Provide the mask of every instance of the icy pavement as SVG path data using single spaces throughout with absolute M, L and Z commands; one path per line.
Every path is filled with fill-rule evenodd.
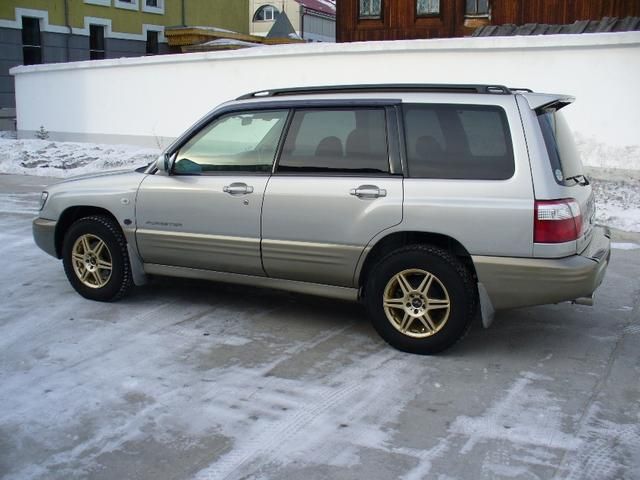
M 65 177 L 107 170 L 138 167 L 146 164 L 156 158 L 160 150 L 124 145 L 104 145 L 88 143 L 57 142 L 31 139 L 19 140 L 8 138 L 10 132 L 0 132 L 0 173 L 58 177 Z M 640 153 L 635 150 L 623 149 L 602 152 L 600 147 L 594 146 L 587 142 L 582 142 L 582 148 L 592 148 L 585 157 L 601 166 L 587 168 L 588 173 L 594 180 L 594 188 L 597 206 L 597 221 L 602 224 L 625 231 L 640 232 L 640 168 L 623 170 L 610 168 L 609 166 L 631 166 L 640 165 Z
M 391 349 L 378 338 L 358 305 L 296 295 L 210 283 L 159 279 L 115 305 L 82 300 L 68 285 L 60 262 L 41 252 L 31 241 L 31 224 L 43 178 L 0 175 L 0 257 L 2 261 L 0 320 L 0 477 L 4 479 L 290 479 L 539 479 L 634 480 L 640 478 L 640 253 L 638 237 L 616 242 L 611 265 L 593 308 L 564 304 L 517 310 L 500 314 L 490 329 L 476 328 L 450 352 L 436 357 L 411 356 Z

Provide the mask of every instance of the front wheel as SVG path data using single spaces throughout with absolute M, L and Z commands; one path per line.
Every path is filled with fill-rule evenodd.
M 109 216 L 97 215 L 79 219 L 73 223 L 65 235 L 63 245 L 63 264 L 68 280 L 77 292 L 84 297 L 92 300 L 103 301 L 111 301 L 116 300 L 125 295 L 133 286 L 131 271 L 125 238 L 118 224 Z
M 449 348 L 465 334 L 473 317 L 475 306 L 475 285 L 467 269 L 453 256 L 445 250 L 427 245 L 413 245 L 395 251 L 381 260 L 372 271 L 365 287 L 365 302 L 374 327 L 384 340 L 399 350 L 420 354 L 433 354 Z

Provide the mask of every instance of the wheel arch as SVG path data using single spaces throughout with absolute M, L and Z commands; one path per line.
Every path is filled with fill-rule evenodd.
M 105 215 L 111 218 L 119 225 L 117 218 L 108 210 L 104 208 L 93 206 L 72 206 L 64 210 L 60 216 L 56 224 L 55 235 L 54 237 L 56 254 L 57 258 L 62 258 L 62 252 L 64 237 L 70 226 L 78 219 L 94 215 Z
M 397 249 L 408 245 L 421 244 L 429 244 L 446 250 L 450 252 L 455 256 L 467 267 L 473 278 L 477 283 L 477 277 L 475 267 L 470 253 L 458 240 L 450 236 L 443 234 L 431 232 L 417 231 L 400 231 L 391 233 L 378 240 L 368 252 L 357 275 L 357 286 L 363 291 L 367 276 L 376 263 L 388 254 Z

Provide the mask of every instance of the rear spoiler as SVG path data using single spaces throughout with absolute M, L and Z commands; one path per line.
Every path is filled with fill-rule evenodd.
M 574 97 L 568 95 L 556 94 L 546 94 L 525 92 L 523 93 L 517 92 L 526 99 L 531 109 L 535 111 L 539 115 L 550 112 L 557 111 L 575 101 Z

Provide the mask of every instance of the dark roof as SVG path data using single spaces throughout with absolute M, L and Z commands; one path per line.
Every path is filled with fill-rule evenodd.
M 336 13 L 336 9 L 335 2 L 328 0 L 297 0 L 295 1 L 305 8 L 327 14 L 335 17 Z
M 600 20 L 580 20 L 571 24 L 561 25 L 554 25 L 534 23 L 530 23 L 518 26 L 512 24 L 496 25 L 490 25 L 479 27 L 471 34 L 475 37 L 502 36 L 539 35 L 562 34 L 571 34 L 632 31 L 640 31 L 640 17 L 627 17 L 623 18 L 613 17 L 605 17 Z
M 281 13 L 277 14 L 275 22 L 267 34 L 265 38 L 293 38 L 290 36 L 294 35 L 297 37 L 296 32 L 287 15 L 282 11 Z

